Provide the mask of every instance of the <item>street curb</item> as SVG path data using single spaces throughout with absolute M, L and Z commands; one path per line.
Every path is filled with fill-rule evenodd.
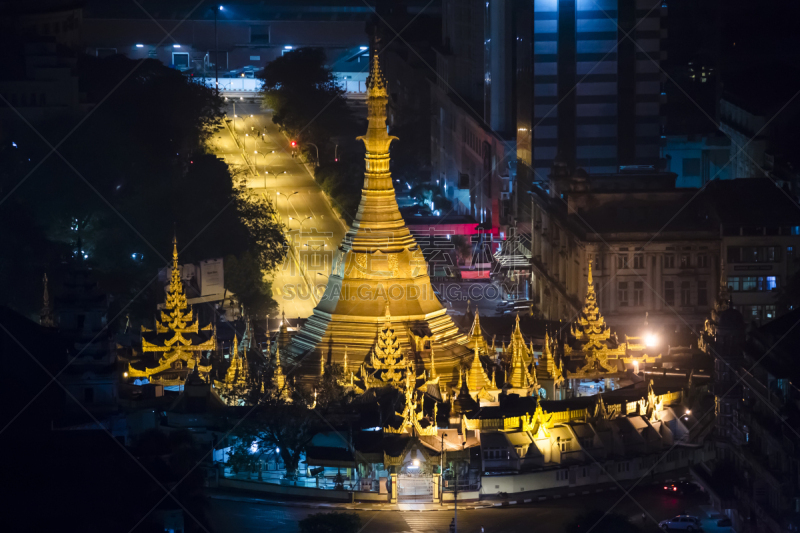
M 377 512 L 381 511 L 388 512 L 427 512 L 450 511 L 454 510 L 453 506 L 440 507 L 428 509 L 402 509 L 396 508 L 396 504 L 380 504 L 388 507 L 358 507 L 362 504 L 322 503 L 283 501 L 271 500 L 259 498 L 243 496 L 236 496 L 214 493 L 206 495 L 212 499 L 250 503 L 255 503 L 265 505 L 299 508 L 330 510 L 371 511 Z M 473 504 L 469 505 L 459 506 L 459 510 L 473 510 L 491 508 L 491 504 Z M 373 504 L 363 504 L 366 505 L 375 505 Z

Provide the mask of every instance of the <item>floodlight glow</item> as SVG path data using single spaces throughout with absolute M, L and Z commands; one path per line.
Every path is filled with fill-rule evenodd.
M 138 48 L 142 48 L 145 46 L 142 44 L 136 44 L 135 46 Z
M 653 334 L 650 334 L 645 337 L 645 345 L 648 347 L 652 347 L 658 345 L 658 341 L 659 341 L 657 336 Z
M 292 50 L 290 49 L 294 48 L 290 45 L 286 45 L 284 48 L 284 49 L 288 50 Z
M 361 51 L 366 50 L 369 48 L 366 46 L 361 46 L 359 47 Z
M 181 48 L 181 45 L 179 44 L 174 44 L 173 47 L 176 48 Z

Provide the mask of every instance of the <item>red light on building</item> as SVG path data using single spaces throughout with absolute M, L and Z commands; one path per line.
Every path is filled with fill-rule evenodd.
M 291 144 L 291 148 L 292 146 L 293 148 L 297 146 L 297 142 L 293 140 L 292 140 L 290 144 Z

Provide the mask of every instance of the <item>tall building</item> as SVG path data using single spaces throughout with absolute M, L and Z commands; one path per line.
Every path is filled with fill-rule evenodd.
M 532 180 L 545 180 L 552 162 L 558 155 L 569 164 L 594 173 L 617 172 L 620 166 L 658 164 L 661 132 L 662 76 L 658 63 L 666 57 L 661 43 L 666 37 L 666 4 L 654 6 L 652 2 L 641 0 L 547 0 L 534 2 L 520 2 L 514 18 L 516 26 L 517 154 L 523 168 L 519 172 L 533 172 Z

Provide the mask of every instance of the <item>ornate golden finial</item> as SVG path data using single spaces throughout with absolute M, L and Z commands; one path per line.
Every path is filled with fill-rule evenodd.
M 592 266 L 592 259 L 590 258 L 588 262 L 588 275 L 587 280 L 589 285 L 593 285 Z
M 238 341 L 237 336 L 238 335 L 234 334 L 233 345 L 232 352 L 232 356 L 238 356 Z
M 388 98 L 387 84 L 380 65 L 378 43 L 378 39 L 374 38 L 370 60 L 370 71 L 366 82 L 368 98 Z
M 459 367 L 459 375 L 457 384 L 457 388 L 460 392 L 461 388 L 462 390 L 463 384 L 462 369 L 463 368 Z
M 177 269 L 178 265 L 178 255 L 177 244 L 177 240 L 176 236 L 173 236 L 173 265 L 173 269 Z
M 430 357 L 431 362 L 430 371 L 430 379 L 433 379 L 437 376 L 435 368 L 434 354 L 434 350 L 431 346 Z
M 345 346 L 344 356 L 343 361 L 343 372 L 342 370 L 343 376 L 347 371 L 348 365 L 348 361 L 347 346 Z
M 320 362 L 320 377 L 324 376 L 325 368 L 325 362 L 324 353 L 321 353 Z

